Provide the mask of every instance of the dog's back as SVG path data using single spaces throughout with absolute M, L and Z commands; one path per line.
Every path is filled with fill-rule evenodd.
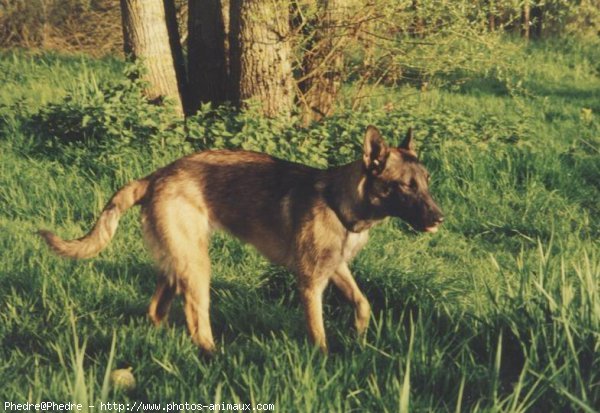
M 210 229 L 223 229 L 241 239 L 252 244 L 271 260 L 277 263 L 289 265 L 291 248 L 302 222 L 309 219 L 315 205 L 319 203 L 327 177 L 326 171 L 279 159 L 265 154 L 247 151 L 233 151 L 221 150 L 197 153 L 180 159 L 149 176 L 149 190 L 142 204 L 143 214 L 152 213 L 156 210 L 155 204 L 170 204 L 170 214 L 176 209 L 182 209 L 182 204 L 189 204 L 186 209 L 195 208 L 206 217 Z

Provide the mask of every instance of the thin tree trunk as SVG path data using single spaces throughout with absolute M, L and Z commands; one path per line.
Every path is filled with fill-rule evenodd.
M 531 15 L 532 33 L 534 38 L 539 39 L 543 36 L 543 18 L 544 10 L 543 5 L 538 3 L 531 8 Z
M 488 17 L 488 22 L 489 30 L 490 32 L 494 32 L 496 29 L 496 20 L 495 15 L 491 14 Z
M 47 47 L 48 40 L 50 28 L 49 26 L 48 5 L 47 0 L 42 0 L 40 3 L 42 13 L 42 17 L 43 21 L 42 20 L 41 41 L 41 48 L 43 49 Z
M 250 99 L 258 101 L 263 113 L 268 116 L 290 113 L 294 103 L 294 85 L 292 76 L 289 18 L 289 11 L 287 2 L 279 0 L 230 0 L 230 66 L 233 90 L 231 96 L 235 103 L 241 104 Z
M 174 61 L 178 87 L 180 97 L 185 114 L 191 114 L 189 108 L 189 92 L 188 81 L 186 73 L 185 60 L 182 47 L 181 39 L 178 26 L 177 15 L 177 10 L 173 0 L 163 0 L 165 7 L 165 13 L 170 45 Z
M 199 108 L 200 103 L 207 102 L 218 104 L 225 102 L 228 98 L 227 94 L 229 81 L 229 73 L 227 61 L 228 43 L 226 25 L 229 19 L 228 14 L 228 6 L 229 0 L 189 0 L 188 29 L 188 67 L 190 91 L 190 108 L 194 112 Z
M 522 16 L 522 22 L 521 20 L 522 25 L 521 34 L 524 39 L 529 40 L 530 36 L 530 26 L 531 22 L 530 15 L 530 5 L 529 0 L 525 0 L 523 5 Z
M 300 83 L 300 88 L 303 94 L 301 103 L 304 105 L 303 122 L 306 126 L 312 121 L 318 121 L 324 117 L 329 115 L 334 111 L 336 98 L 341 84 L 344 63 L 341 45 L 343 38 L 341 27 L 346 7 L 346 0 L 320 0 L 321 16 L 316 23 L 318 27 L 314 40 L 312 49 L 307 52 L 304 58 L 303 69 L 305 80 Z
M 415 15 L 410 32 L 413 37 L 421 38 L 424 37 L 425 27 L 425 23 L 423 19 L 420 15 L 420 10 L 419 0 L 413 0 L 412 2 L 411 9 L 414 11 Z
M 173 0 L 131 0 L 121 0 L 121 6 L 123 23 L 124 47 L 126 56 L 142 63 L 146 72 L 142 76 L 148 83 L 146 94 L 150 100 L 160 101 L 164 96 L 172 100 L 178 113 L 183 114 L 183 105 L 180 90 L 185 90 L 185 85 L 177 82 L 185 80 L 177 77 L 177 54 L 172 48 L 173 41 L 170 37 L 165 10 L 165 3 Z
M 495 1 L 493 0 L 488 0 L 488 30 L 493 33 L 496 29 L 496 13 L 497 13 Z

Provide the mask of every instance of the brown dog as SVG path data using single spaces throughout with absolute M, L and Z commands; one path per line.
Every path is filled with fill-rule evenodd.
M 401 217 L 418 231 L 435 232 L 443 220 L 442 213 L 428 192 L 428 173 L 419 162 L 411 144 L 411 129 L 399 148 L 389 148 L 375 127 L 369 126 L 365 134 L 363 158 L 347 165 L 321 170 L 275 158 L 265 154 L 246 151 L 205 151 L 182 158 L 144 178 L 130 183 L 115 193 L 90 232 L 81 239 L 66 241 L 47 231 L 39 231 L 50 247 L 60 255 L 73 258 L 89 258 L 100 252 L 113 237 L 121 215 L 133 205 L 141 205 L 144 235 L 161 271 L 149 309 L 150 318 L 158 325 L 167 314 L 172 300 L 178 292 L 184 295 L 186 320 L 193 341 L 208 353 L 215 349 L 209 318 L 210 264 L 208 250 L 211 231 L 223 229 L 255 247 L 274 263 L 281 264 L 296 273 L 311 341 L 325 351 L 327 346 L 322 314 L 322 293 L 331 280 L 354 306 L 356 329 L 363 334 L 369 323 L 370 305 L 358 287 L 348 267 L 349 262 L 367 242 L 369 228 L 387 216 Z

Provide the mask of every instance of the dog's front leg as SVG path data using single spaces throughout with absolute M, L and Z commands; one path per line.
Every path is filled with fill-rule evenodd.
M 300 293 L 304 309 L 309 337 L 312 343 L 317 346 L 325 353 L 327 352 L 327 344 L 323 318 L 322 298 L 323 292 L 328 284 L 329 280 L 328 276 L 319 271 L 315 271 L 314 273 L 301 275 L 300 282 Z
M 358 335 L 362 335 L 366 332 L 370 318 L 370 305 L 366 298 L 357 285 L 356 282 L 349 269 L 347 263 L 342 263 L 335 272 L 332 278 L 332 280 L 335 285 L 343 294 L 346 298 L 355 307 L 355 324 Z

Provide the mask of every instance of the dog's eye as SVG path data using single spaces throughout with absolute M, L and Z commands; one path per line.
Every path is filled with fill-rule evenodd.
M 390 195 L 393 189 L 393 183 L 387 181 L 381 180 L 377 180 L 374 188 L 377 195 L 377 196 L 382 197 L 386 197 Z
M 400 181 L 398 182 L 397 183 L 397 187 L 401 190 L 406 191 L 410 189 L 410 185 L 409 184 L 405 182 Z
M 380 192 L 381 196 L 385 197 L 389 196 L 392 190 L 392 186 L 390 185 L 383 185 Z

